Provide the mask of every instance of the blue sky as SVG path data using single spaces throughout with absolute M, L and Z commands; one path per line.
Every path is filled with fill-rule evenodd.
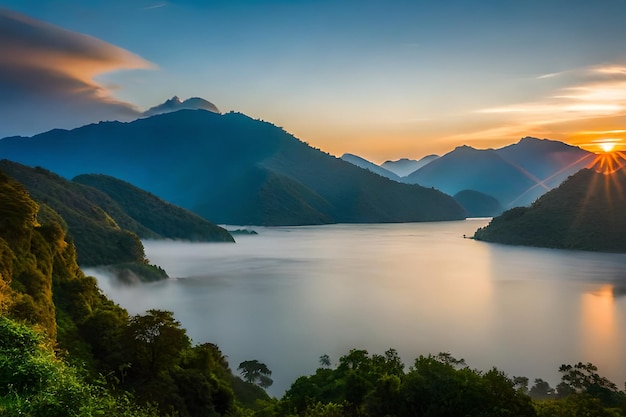
M 595 2 L 574 0 L 514 1 L 303 1 L 178 1 L 120 0 L 98 1 L 0 1 L 4 14 L 16 12 L 34 20 L 5 36 L 17 52 L 11 62 L 0 57 L 0 87 L 34 106 L 18 107 L 5 95 L 0 110 L 13 106 L 12 112 L 0 112 L 0 136 L 35 133 L 55 127 L 71 128 L 85 123 L 111 119 L 130 120 L 144 110 L 178 94 L 183 99 L 197 95 L 214 103 L 222 112 L 233 110 L 275 123 L 305 141 L 337 156 L 350 151 L 377 162 L 404 157 L 417 158 L 430 153 L 444 153 L 463 143 L 480 148 L 504 146 L 528 135 L 557 139 L 593 148 L 594 141 L 626 138 L 626 2 L 613 0 Z M 56 43 L 35 47 L 17 41 L 17 37 L 31 38 L 30 29 L 40 21 L 51 25 Z M 83 83 L 81 95 L 59 91 L 71 82 Z M 38 67 L 31 77 L 19 59 Z M 63 82 L 47 77 L 53 71 L 64 74 Z M 64 43 L 81 47 L 69 47 L 72 60 L 67 59 Z M 46 56 L 46 47 L 59 53 Z M 103 52 L 94 59 L 91 49 Z M 63 100 L 64 105 L 55 106 L 53 100 Z M 23 121 L 38 116 L 38 123 Z M 50 85 L 58 86 L 52 95 Z

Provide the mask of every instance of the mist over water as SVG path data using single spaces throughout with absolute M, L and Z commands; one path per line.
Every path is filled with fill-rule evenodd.
M 299 376 L 314 373 L 320 356 L 327 353 L 334 363 L 351 348 L 363 348 L 378 354 L 393 346 L 409 366 L 417 355 L 446 351 L 459 358 L 465 358 L 470 367 L 487 370 L 494 365 L 508 374 L 548 380 L 553 387 L 559 380 L 558 368 L 562 363 L 591 362 L 599 367 L 599 373 L 621 386 L 626 380 L 626 296 L 626 255 L 504 246 L 465 239 L 488 220 L 469 220 L 455 222 L 370 225 L 336 225 L 303 227 L 255 228 L 259 235 L 236 235 L 237 244 L 144 241 L 146 252 L 151 261 L 163 267 L 173 279 L 131 286 L 119 284 L 96 270 L 85 271 L 96 277 L 103 291 L 133 314 L 152 308 L 172 310 L 195 343 L 215 342 L 228 358 L 233 371 L 242 360 L 257 359 L 269 365 L 275 382 L 268 392 L 279 397 Z

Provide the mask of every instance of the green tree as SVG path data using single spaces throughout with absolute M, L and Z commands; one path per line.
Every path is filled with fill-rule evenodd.
M 529 391 L 529 395 L 534 399 L 544 399 L 552 397 L 555 393 L 554 389 L 550 387 L 549 383 L 540 378 L 536 378 L 533 385 Z
M 181 326 L 179 322 L 173 318 L 173 312 L 153 309 L 147 311 L 146 315 L 137 315 L 130 317 L 127 329 L 127 340 L 130 356 L 132 360 L 131 371 L 145 377 L 155 377 L 160 371 L 171 369 L 180 362 L 183 350 L 190 348 L 191 344 L 185 330 Z
M 246 382 L 256 384 L 263 388 L 268 388 L 273 384 L 273 380 L 269 376 L 273 373 L 269 369 L 266 364 L 262 363 L 257 360 L 248 360 L 240 363 L 237 369 L 241 372 L 243 378 Z

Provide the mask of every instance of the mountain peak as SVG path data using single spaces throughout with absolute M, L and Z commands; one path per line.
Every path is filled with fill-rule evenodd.
M 459 152 L 458 151 L 464 152 L 462 151 L 477 151 L 478 149 L 471 147 L 473 146 L 465 145 L 465 144 L 456 147 L 453 152 L 455 151 Z
M 172 112 L 184 109 L 192 109 L 194 110 L 199 109 L 209 111 L 215 113 L 220 113 L 219 109 L 212 103 L 200 97 L 192 97 L 183 101 L 178 96 L 174 96 L 159 105 L 152 107 L 142 114 L 145 116 L 151 116 L 163 113 Z

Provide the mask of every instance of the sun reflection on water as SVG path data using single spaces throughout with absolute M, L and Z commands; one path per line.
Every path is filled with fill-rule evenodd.
M 580 323 L 581 353 L 583 357 L 594 357 L 593 363 L 602 369 L 607 369 L 613 364 L 618 363 L 622 348 L 618 334 L 615 303 L 614 286 L 609 283 L 589 292 L 582 294 L 581 301 L 581 319 Z M 599 356 L 598 352 L 603 352 Z

